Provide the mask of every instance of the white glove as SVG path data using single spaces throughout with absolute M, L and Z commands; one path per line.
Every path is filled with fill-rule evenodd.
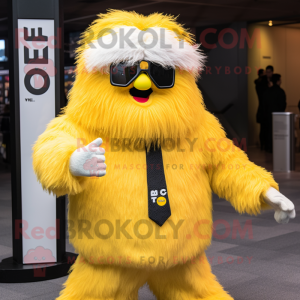
M 77 149 L 72 153 L 69 164 L 69 168 L 72 175 L 76 176 L 95 177 L 101 177 L 106 174 L 105 155 L 104 157 L 105 150 L 99 147 L 102 143 L 102 138 L 98 138 L 92 142 L 88 145 L 84 147 Z
M 295 208 L 294 204 L 287 198 L 282 194 L 276 190 L 277 189 L 270 187 L 272 188 L 269 188 L 266 194 L 265 200 L 270 206 L 274 208 L 275 212 L 274 219 L 279 223 L 288 223 L 289 219 L 293 219 L 296 215 Z

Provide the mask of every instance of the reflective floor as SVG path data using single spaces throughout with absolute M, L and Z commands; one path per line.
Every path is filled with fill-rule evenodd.
M 265 212 L 257 217 L 237 214 L 228 202 L 214 195 L 213 201 L 214 207 L 214 221 L 222 220 L 222 224 L 218 225 L 212 244 L 207 253 L 214 273 L 225 288 L 236 300 L 292 300 L 299 299 L 300 288 L 300 157 L 297 153 L 297 172 L 285 173 L 275 173 L 274 176 L 280 186 L 280 191 L 295 203 L 298 216 L 288 224 L 280 225 L 275 222 L 272 211 Z M 0 284 L 0 299 L 7 300 L 28 299 L 53 300 L 58 296 L 66 277 L 37 283 L 15 284 Z M 0 168 L 0 260 L 10 256 L 12 251 L 11 228 L 11 205 L 10 174 L 9 169 L 2 164 Z M 251 160 L 271 171 L 272 167 L 272 155 L 261 151 L 256 148 L 249 148 L 247 154 Z M 139 300 L 151 300 L 155 298 L 145 285 L 139 292 Z M 245 224 L 252 224 L 251 229 L 244 234 L 240 234 L 235 229 L 239 226 L 244 229 Z M 230 233 L 226 232 L 225 224 L 230 224 Z M 67 243 L 67 250 L 72 251 L 72 247 Z M 236 236 L 232 233 L 237 232 Z

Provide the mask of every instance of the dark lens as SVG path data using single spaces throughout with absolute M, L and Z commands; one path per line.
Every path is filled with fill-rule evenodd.
M 112 83 L 120 85 L 127 85 L 130 81 L 133 77 L 134 78 L 137 73 L 137 65 L 131 66 L 125 65 L 127 64 L 119 63 L 121 64 L 113 65 L 112 64 L 110 71 L 111 73 Z
M 153 79 L 156 83 L 158 85 L 161 87 L 169 87 L 173 85 L 174 75 L 174 69 L 172 68 L 165 68 L 159 65 L 152 63 L 150 73 Z

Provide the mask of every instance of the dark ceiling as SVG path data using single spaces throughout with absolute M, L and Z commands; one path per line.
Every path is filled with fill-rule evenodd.
M 116 9 L 133 10 L 143 14 L 149 14 L 153 12 L 162 12 L 174 15 L 179 15 L 179 21 L 189 27 L 203 26 L 217 24 L 225 24 L 237 21 L 248 21 L 252 22 L 273 19 L 276 26 L 276 20 L 280 20 L 287 23 L 300 22 L 300 1 L 282 0 L 230 0 L 226 1 L 218 0 L 204 0 L 200 1 L 192 0 L 185 1 L 181 0 L 89 0 L 64 0 L 64 6 L 65 32 L 80 31 L 84 30 L 96 17 L 97 13 L 103 13 L 110 8 Z M 0 0 L 0 35 L 6 35 L 7 31 L 7 17 L 8 11 L 7 6 L 10 0 Z

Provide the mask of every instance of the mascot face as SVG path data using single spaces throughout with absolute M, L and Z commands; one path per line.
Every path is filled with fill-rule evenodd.
M 66 113 L 87 129 L 103 135 L 118 138 L 153 140 L 160 140 L 166 138 L 182 138 L 189 134 L 199 122 L 199 112 L 204 110 L 202 98 L 195 81 L 202 68 L 204 57 L 198 49 L 198 45 L 192 45 L 192 39 L 189 33 L 178 24 L 173 17 L 156 14 L 144 16 L 131 12 L 111 11 L 98 18 L 84 34 L 77 55 L 77 72 Z

